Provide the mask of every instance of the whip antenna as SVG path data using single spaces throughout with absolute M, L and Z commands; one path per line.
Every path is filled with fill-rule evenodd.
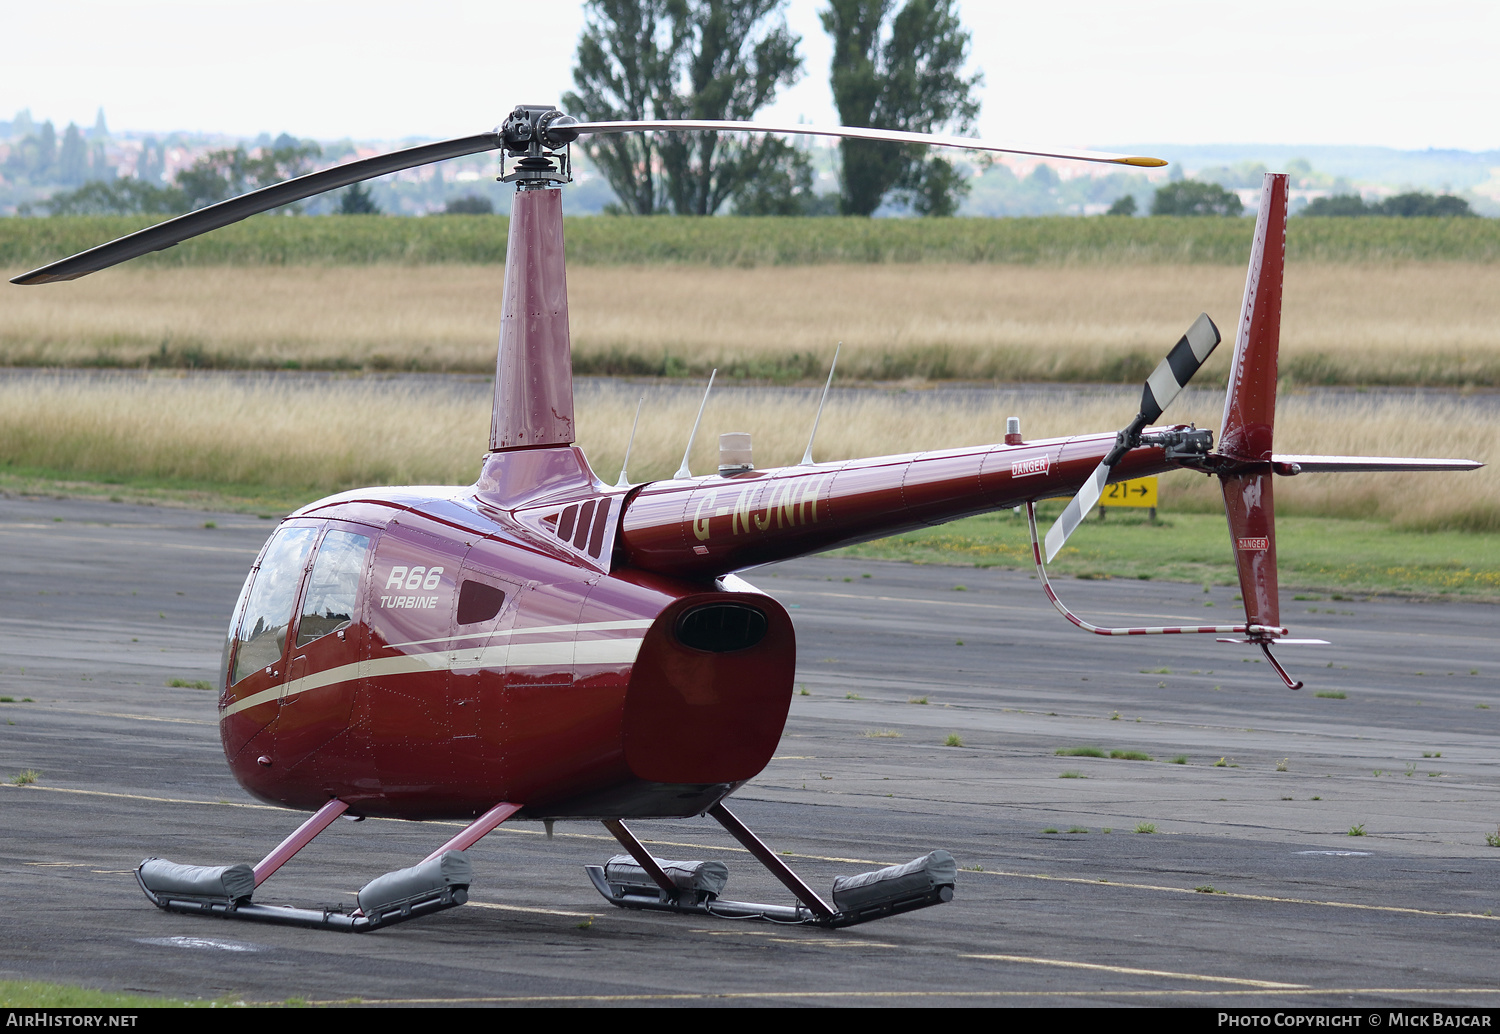
M 615 487 L 620 488 L 626 487 L 628 482 L 626 473 L 630 454 L 633 446 L 633 439 L 637 429 L 640 413 L 644 400 L 643 394 L 639 401 L 625 455 L 619 477 Z
M 814 424 L 801 464 L 810 465 L 814 463 L 811 450 L 817 431 L 821 416 L 831 384 L 842 342 L 839 342 L 836 348 L 835 355 L 830 366 L 830 370 L 815 418 Z
M 689 459 L 691 450 L 712 385 L 717 372 L 716 367 L 712 372 L 688 441 L 681 465 L 678 471 L 674 474 L 674 478 L 679 479 L 690 478 Z

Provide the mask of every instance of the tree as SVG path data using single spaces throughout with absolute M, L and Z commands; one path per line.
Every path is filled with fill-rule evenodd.
M 745 121 L 774 99 L 777 88 L 796 82 L 802 65 L 796 49 L 801 38 L 790 33 L 780 12 L 785 0 L 691 0 L 686 17 L 673 28 L 682 37 L 674 47 L 674 80 L 659 102 L 664 118 Z M 671 201 L 676 214 L 712 215 L 741 187 L 774 170 L 779 162 L 796 161 L 799 153 L 788 143 L 770 137 L 746 139 L 743 134 L 695 133 L 664 133 L 659 146 Z
M 585 27 L 578 46 L 573 75 L 577 91 L 564 94 L 562 102 L 577 118 L 590 120 L 639 121 L 661 117 L 657 108 L 658 98 L 671 79 L 672 49 L 676 43 L 670 28 L 684 6 L 683 0 L 589 0 L 585 9 Z M 658 176 L 655 137 L 650 134 L 624 133 L 587 138 L 581 145 L 609 182 L 625 212 L 650 215 L 665 203 L 665 192 Z
M 1465 199 L 1451 195 L 1435 195 L 1419 192 L 1410 192 L 1405 194 L 1395 195 L 1379 202 L 1368 204 L 1357 194 L 1332 196 L 1313 199 L 1303 210 L 1301 215 L 1317 217 L 1354 217 L 1372 215 L 1403 217 L 1471 217 L 1476 216 Z
M 53 167 L 57 157 L 57 145 L 55 128 L 49 119 L 41 127 L 38 138 L 36 174 L 38 179 L 46 176 L 53 172 Z
M 88 177 L 89 165 L 89 155 L 81 131 L 75 123 L 68 123 L 58 155 L 57 181 L 63 186 L 76 187 L 85 182 Z
M 771 157 L 765 172 L 742 184 L 732 197 L 734 215 L 748 216 L 827 216 L 839 214 L 836 195 L 819 195 L 814 190 L 814 176 L 811 162 L 805 151 L 783 141 L 772 141 L 786 148 L 786 154 Z
M 821 16 L 823 27 L 834 39 L 831 85 L 842 122 L 846 125 L 925 133 L 944 128 L 969 132 L 980 110 L 972 92 L 982 83 L 982 73 L 966 77 L 961 73 L 968 56 L 971 35 L 961 26 L 952 0 L 909 0 L 891 19 L 896 0 L 833 0 Z M 841 208 L 846 214 L 871 215 L 891 189 L 898 190 L 919 214 L 950 215 L 968 190 L 950 160 L 928 154 L 925 148 L 846 139 L 840 143 L 843 166 Z
M 494 213 L 494 206 L 491 198 L 475 195 L 468 195 L 446 202 L 443 214 L 480 215 L 490 215 Z
M 1359 194 L 1349 194 L 1320 197 L 1312 199 L 1300 214 L 1304 216 L 1317 217 L 1357 217 L 1366 215 L 1371 212 Z
M 566 93 L 562 102 L 575 116 L 592 120 L 747 119 L 773 99 L 777 89 L 794 81 L 801 66 L 795 49 L 800 40 L 788 31 L 781 13 L 785 0 L 589 0 L 574 69 L 575 92 Z M 713 214 L 738 188 L 790 157 L 788 148 L 775 140 L 741 140 L 715 133 L 591 135 L 581 144 L 608 180 L 625 212 L 648 215 L 669 206 L 679 214 Z
M 247 152 L 243 146 L 215 151 L 199 158 L 191 168 L 179 172 L 176 177 L 177 186 L 183 191 L 189 210 L 195 210 L 240 194 L 298 176 L 310 171 L 313 159 L 321 155 L 321 149 L 315 142 L 308 142 Z
M 1134 216 L 1138 208 L 1134 195 L 1126 194 L 1115 200 L 1111 205 L 1106 214 L 1113 216 Z
M 362 182 L 357 182 L 346 189 L 340 197 L 338 213 L 342 215 L 378 215 L 382 212 L 373 199 L 370 188 Z
M 1420 192 L 1411 192 L 1390 197 L 1371 207 L 1371 214 L 1404 217 L 1471 217 L 1476 216 L 1466 200 L 1452 195 L 1433 195 Z
M 1152 216 L 1170 215 L 1185 216 L 1239 216 L 1243 209 L 1242 203 L 1236 194 L 1216 184 L 1181 179 L 1156 190 L 1151 209 Z
M 174 187 L 161 187 L 136 178 L 124 178 L 110 182 L 92 181 L 73 191 L 55 194 L 42 204 L 52 215 L 89 215 L 134 214 L 173 215 L 189 211 L 183 191 Z

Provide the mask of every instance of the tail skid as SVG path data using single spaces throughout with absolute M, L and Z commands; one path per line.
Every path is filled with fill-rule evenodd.
M 1182 634 L 1220 634 L 1219 643 L 1252 643 L 1260 647 L 1273 668 L 1290 689 L 1298 690 L 1304 687 L 1304 682 L 1293 680 L 1268 649 L 1271 643 L 1328 645 L 1328 641 L 1319 639 L 1288 639 L 1286 629 L 1253 624 L 1210 626 L 1125 626 L 1115 627 L 1097 626 L 1078 616 L 1062 603 L 1048 579 L 1042 559 L 1042 546 L 1038 536 L 1034 502 L 1028 501 L 1026 505 L 1035 567 L 1044 591 L 1056 609 L 1075 626 L 1092 633 L 1107 636 L 1163 635 Z M 1229 638 L 1223 633 L 1242 634 L 1246 638 Z

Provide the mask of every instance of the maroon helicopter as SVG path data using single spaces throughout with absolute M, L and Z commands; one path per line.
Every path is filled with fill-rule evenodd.
M 584 134 L 658 130 L 799 133 L 1001 151 L 982 141 L 865 129 L 708 122 L 580 122 L 549 106 L 520 106 L 495 132 L 398 151 L 300 177 L 173 219 L 13 279 L 24 286 L 76 278 L 284 204 L 380 175 L 484 150 L 501 150 L 501 181 L 514 183 L 490 447 L 474 486 L 360 489 L 317 501 L 285 518 L 262 549 L 236 605 L 224 648 L 219 713 L 223 749 L 236 779 L 258 799 L 315 813 L 259 864 L 205 867 L 147 858 L 135 873 L 146 896 L 162 909 L 322 928 L 367 931 L 465 903 L 472 873 L 464 850 L 508 819 L 600 819 L 627 852 L 586 870 L 599 892 L 615 906 L 842 927 L 951 900 L 957 865 L 946 851 L 835 882 L 830 903 L 810 888 L 725 807 L 724 800 L 766 766 L 780 740 L 793 689 L 796 633 L 786 611 L 735 571 L 1006 507 L 1027 506 L 1037 568 L 1049 598 L 1077 626 L 1103 635 L 1213 633 L 1260 648 L 1290 688 L 1298 688 L 1269 652 L 1288 638 L 1279 621 L 1272 479 L 1308 471 L 1474 469 L 1473 461 L 1280 455 L 1272 451 L 1287 195 L 1286 176 L 1266 176 L 1217 450 L 1209 429 L 1151 426 L 1221 340 L 1212 320 L 1202 315 L 1146 381 L 1139 415 L 1122 431 L 1026 442 L 1014 425 L 998 445 L 818 464 L 756 470 L 744 456 L 727 457 L 717 474 L 638 484 L 605 485 L 575 443 L 560 187 L 571 180 L 568 145 Z M 1033 506 L 1039 498 L 1073 496 L 1045 541 L 1049 560 L 1111 482 L 1186 467 L 1220 477 L 1247 621 L 1223 626 L 1104 628 L 1066 609 L 1046 580 Z M 349 914 L 254 903 L 253 890 L 340 815 L 473 820 L 416 866 L 380 876 L 363 888 Z M 723 864 L 654 859 L 624 820 L 707 815 L 716 819 L 793 893 L 795 905 L 771 905 L 727 900 Z M 1159 159 L 1081 152 L 1019 152 L 1141 166 L 1164 165 Z

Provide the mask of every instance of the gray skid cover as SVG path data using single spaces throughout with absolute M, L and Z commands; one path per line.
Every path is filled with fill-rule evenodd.
M 405 902 L 426 898 L 439 893 L 451 886 L 465 888 L 471 883 L 471 862 L 463 852 L 449 850 L 439 857 L 412 867 L 387 873 L 366 884 L 358 893 L 357 900 L 364 915 L 371 916 Z
M 720 895 L 727 883 L 728 873 L 726 864 L 715 861 L 676 861 L 656 859 L 657 863 L 680 890 L 703 892 Z M 636 887 L 647 887 L 654 891 L 659 889 L 649 874 L 627 853 L 611 857 L 606 864 L 605 877 L 607 882 Z
M 945 850 L 937 850 L 903 865 L 894 866 L 853 876 L 836 878 L 833 885 L 834 906 L 841 912 L 857 910 L 875 904 L 923 894 L 943 885 L 952 886 L 956 880 L 957 867 L 953 856 Z
M 251 898 L 255 886 L 253 870 L 248 864 L 212 867 L 183 865 L 158 858 L 147 858 L 138 867 L 139 878 L 145 887 L 154 894 L 164 897 L 234 901 Z

